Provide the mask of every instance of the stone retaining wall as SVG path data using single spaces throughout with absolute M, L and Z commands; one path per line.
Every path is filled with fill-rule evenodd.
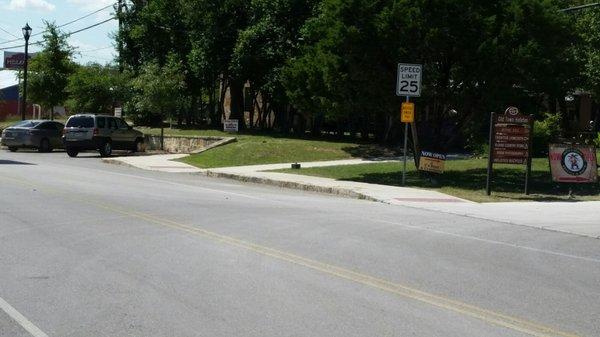
M 164 136 L 164 151 L 171 153 L 191 153 L 200 152 L 208 148 L 211 148 L 215 143 L 222 142 L 227 138 L 213 137 L 201 137 L 179 136 Z M 147 150 L 160 150 L 161 147 L 160 136 L 149 135 L 145 135 L 145 146 Z

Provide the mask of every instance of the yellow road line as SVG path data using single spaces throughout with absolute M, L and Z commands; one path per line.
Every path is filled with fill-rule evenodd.
M 63 193 L 55 193 L 47 191 L 48 193 L 59 194 L 77 202 L 83 203 L 115 212 L 152 223 L 186 232 L 229 245 L 245 249 L 266 256 L 301 266 L 367 286 L 402 297 L 411 299 L 477 319 L 498 326 L 521 332 L 532 336 L 543 337 L 579 337 L 576 334 L 565 332 L 543 325 L 478 307 L 442 296 L 429 293 L 410 287 L 333 265 L 324 263 L 289 253 L 206 230 L 155 216 L 150 214 L 126 210 L 113 205 L 97 202 L 91 202 L 71 197 Z M 17 181 L 24 186 L 35 186 L 29 182 Z

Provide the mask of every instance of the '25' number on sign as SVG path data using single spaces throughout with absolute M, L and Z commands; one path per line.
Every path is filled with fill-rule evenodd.
M 418 82 L 416 81 L 409 81 L 411 82 L 404 80 L 400 81 L 400 90 L 401 92 L 405 92 L 407 91 L 412 93 L 416 93 L 418 90 Z

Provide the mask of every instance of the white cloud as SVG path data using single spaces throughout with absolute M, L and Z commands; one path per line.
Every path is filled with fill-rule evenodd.
M 98 0 L 94 1 L 86 0 L 68 0 L 68 2 L 78 6 L 81 10 L 88 11 L 93 11 L 102 8 L 102 7 L 116 3 L 116 1 L 114 0 Z
M 45 0 L 11 0 L 6 7 L 10 10 L 29 10 L 29 9 L 33 10 L 44 11 L 49 12 L 55 10 L 55 5 Z

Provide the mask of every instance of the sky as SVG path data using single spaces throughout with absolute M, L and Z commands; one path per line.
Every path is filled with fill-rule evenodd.
M 109 5 L 114 4 L 117 0 L 0 0 L 0 48 L 22 45 L 24 43 L 21 29 L 27 22 L 33 28 L 32 34 L 44 32 L 44 21 L 55 22 L 58 26 L 87 15 Z M 73 35 L 68 38 L 69 44 L 76 48 L 75 61 L 84 64 L 91 62 L 104 64 L 109 63 L 114 59 L 115 51 L 112 35 L 116 32 L 118 25 L 116 19 L 101 25 Z M 105 20 L 115 14 L 112 6 L 60 29 L 65 33 L 71 32 Z M 31 36 L 30 43 L 40 40 L 42 36 Z M 30 46 L 30 52 L 40 51 L 40 46 Z M 23 47 L 8 50 L 10 51 L 23 52 Z M 0 55 L 3 61 L 3 51 L 0 51 Z M 18 38 L 19 41 L 9 42 Z

